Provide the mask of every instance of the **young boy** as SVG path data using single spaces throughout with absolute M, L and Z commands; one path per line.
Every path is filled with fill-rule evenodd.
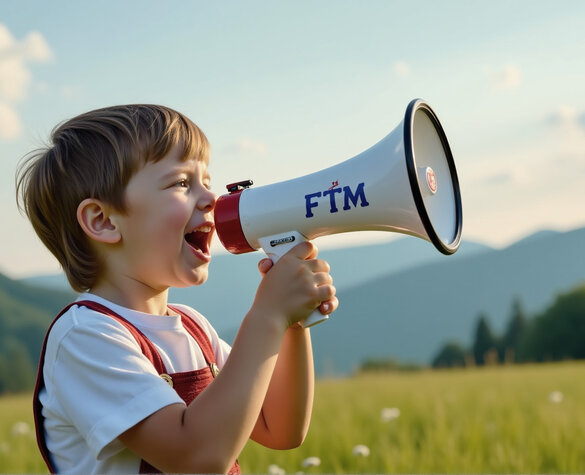
M 208 141 L 195 124 L 178 112 L 165 107 L 148 105 L 126 105 L 96 110 L 71 119 L 53 130 L 51 147 L 34 152 L 20 167 L 17 177 L 17 197 L 39 237 L 60 262 L 73 289 L 83 294 L 59 315 L 47 333 L 35 395 L 35 416 L 39 446 L 51 471 L 75 473 L 131 473 L 144 472 L 239 473 L 237 457 L 249 438 L 276 449 L 294 448 L 302 442 L 308 429 L 312 406 L 314 378 L 310 334 L 299 323 L 317 307 L 326 315 L 338 306 L 327 263 L 316 258 L 318 252 L 312 242 L 301 243 L 273 265 L 265 258 L 258 265 L 263 277 L 252 306 L 244 318 L 232 348 L 220 339 L 210 323 L 191 307 L 167 304 L 168 288 L 203 284 L 207 280 L 216 196 L 209 190 Z

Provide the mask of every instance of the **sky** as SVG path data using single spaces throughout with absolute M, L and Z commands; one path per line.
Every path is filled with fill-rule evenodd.
M 0 203 L 2 229 L 0 272 L 14 278 L 60 272 L 56 261 L 38 240 L 26 218 L 16 209 L 14 175 L 19 162 L 28 152 L 46 144 L 53 126 L 87 110 L 124 103 L 160 103 L 182 111 L 200 126 L 210 140 L 212 189 L 219 194 L 225 193 L 225 184 L 251 178 L 257 186 L 287 180 L 333 166 L 368 149 L 398 126 L 411 99 L 422 98 L 434 109 L 448 137 L 459 176 L 463 207 L 463 238 L 500 248 L 541 229 L 567 230 L 585 226 L 585 3 L 579 0 L 405 1 L 292 0 L 204 1 L 103 0 L 98 2 L 5 0 L 0 3 Z M 318 247 L 349 246 L 395 238 L 394 233 L 368 232 L 318 238 Z

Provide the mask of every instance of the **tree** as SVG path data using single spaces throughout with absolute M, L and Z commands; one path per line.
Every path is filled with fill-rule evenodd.
M 512 362 L 517 361 L 518 357 L 520 343 L 527 329 L 527 319 L 522 305 L 519 299 L 517 297 L 512 303 L 511 316 L 508 325 L 501 342 L 500 349 L 500 361 Z
M 465 357 L 466 353 L 464 348 L 458 342 L 447 342 L 442 348 L 432 361 L 432 365 L 434 368 L 457 367 L 465 367 Z
M 542 314 L 536 317 L 531 325 L 523 347 L 523 351 L 525 359 L 540 361 L 569 359 L 585 359 L 585 284 L 572 291 L 558 296 L 554 303 Z
M 472 352 L 475 359 L 476 364 L 480 366 L 486 364 L 486 355 L 487 355 L 497 349 L 497 342 L 488 324 L 487 317 L 485 314 L 481 313 L 478 317 L 478 323 L 476 329 L 475 336 L 472 348 Z

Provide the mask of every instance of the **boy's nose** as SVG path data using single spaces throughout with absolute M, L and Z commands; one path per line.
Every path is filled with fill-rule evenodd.
M 209 190 L 205 190 L 207 191 L 202 195 L 198 201 L 197 206 L 199 210 L 206 212 L 211 212 L 214 208 L 218 198 L 216 194 Z

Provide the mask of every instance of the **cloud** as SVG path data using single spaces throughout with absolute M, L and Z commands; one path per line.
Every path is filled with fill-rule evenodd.
M 26 96 L 26 92 L 31 82 L 32 77 L 29 71 L 19 59 L 15 58 L 9 58 L 7 59 L 0 59 L 0 97 L 6 100 L 16 101 L 24 99 Z
M 68 85 L 64 85 L 59 88 L 60 95 L 64 99 L 70 101 L 74 100 L 78 98 L 82 97 L 83 93 L 81 88 L 74 86 Z
M 0 23 L 0 60 L 9 57 L 16 57 L 25 61 L 36 61 L 43 62 L 53 59 L 53 54 L 48 44 L 40 32 L 34 31 L 28 33 L 24 40 L 18 41 L 14 38 L 9 30 L 4 24 Z
M 242 138 L 227 146 L 227 151 L 231 153 L 238 154 L 245 154 L 250 153 L 258 155 L 262 155 L 266 153 L 267 148 L 265 144 L 260 141 L 256 141 L 245 138 Z
M 0 139 L 9 140 L 19 137 L 22 131 L 21 121 L 17 113 L 14 108 L 8 105 L 0 103 Z
M 491 88 L 498 90 L 509 90 L 517 88 L 522 84 L 523 76 L 521 69 L 517 65 L 510 64 L 502 68 L 494 70 L 488 68 L 486 72 Z
M 403 78 L 408 77 L 411 73 L 411 68 L 409 64 L 404 61 L 400 60 L 398 60 L 393 64 L 392 69 L 396 75 Z
M 575 133 L 581 134 L 585 129 L 585 110 L 579 110 L 573 106 L 567 105 L 561 105 L 549 113 L 544 120 L 545 124 L 555 129 L 567 132 L 572 130 Z
M 483 178 L 483 184 L 490 186 L 506 186 L 512 183 L 514 183 L 515 179 L 515 175 L 514 171 L 510 170 L 502 171 L 504 170 L 498 172 L 492 173 L 488 175 Z
M 565 105 L 561 105 L 547 115 L 546 120 L 545 118 L 547 124 L 555 126 L 557 125 L 570 124 L 577 122 L 578 117 L 578 113 L 576 109 L 572 106 Z
M 29 32 L 23 40 L 19 41 L 15 39 L 7 27 L 0 23 L 0 122 L 2 129 L 0 133 L 0 138 L 5 139 L 17 138 L 20 134 L 22 129 L 19 117 L 13 103 L 25 100 L 33 83 L 33 79 L 29 64 L 48 61 L 53 58 L 53 54 L 47 42 L 40 33 L 35 31 Z

